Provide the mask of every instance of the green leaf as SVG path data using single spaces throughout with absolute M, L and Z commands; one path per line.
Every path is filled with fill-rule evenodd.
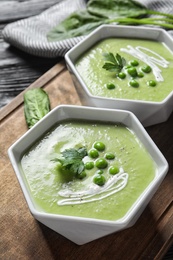
M 113 19 L 111 18 L 128 17 L 138 17 L 138 18 L 147 14 L 147 10 L 145 6 L 138 2 L 131 0 L 90 0 L 87 5 L 87 9 L 90 14 L 103 17 L 106 18 Z
M 109 52 L 110 53 L 105 53 L 103 54 L 104 58 L 104 60 L 108 61 L 101 67 L 111 72 L 115 72 L 117 74 L 120 72 L 125 65 L 126 63 L 125 59 L 122 57 L 117 53 L 115 57 L 114 54 Z
M 116 59 L 118 64 L 122 65 L 123 63 L 121 56 L 117 53 L 116 55 Z
M 43 89 L 39 88 L 33 88 L 35 89 L 31 89 L 24 93 L 24 111 L 26 122 L 29 128 L 30 128 L 34 125 L 50 111 L 50 103 L 49 98 L 47 94 Z
M 83 148 L 79 148 L 78 150 L 74 148 L 71 148 L 66 150 L 62 152 L 63 157 L 67 160 L 71 159 L 75 160 L 73 159 L 82 159 L 85 155 L 86 157 L 87 153 L 86 148 L 82 147 Z
M 105 60 L 110 62 L 114 64 L 118 63 L 117 62 L 117 60 L 116 60 L 114 55 L 113 54 L 113 53 L 105 53 L 103 54 L 104 60 Z
M 82 147 L 78 149 L 73 148 L 69 149 L 67 149 L 61 153 L 63 157 L 62 159 L 57 158 L 53 159 L 53 161 L 57 161 L 61 163 L 62 167 L 66 167 L 64 168 L 67 169 L 73 174 L 79 174 L 83 171 L 85 167 L 83 162 L 82 159 L 87 155 L 87 151 L 86 148 Z
M 138 17 L 144 12 L 145 14 L 145 7 L 140 4 L 135 3 L 131 0 L 103 0 L 90 0 L 87 5 L 86 9 L 81 11 L 75 12 L 70 15 L 64 20 L 50 31 L 48 32 L 47 37 L 48 41 L 58 41 L 75 37 L 80 36 L 86 35 L 99 26 L 103 24 L 109 23 L 107 18 L 126 17 L 129 12 L 134 14 L 127 17 Z M 139 12 L 140 9 L 140 14 Z
M 103 68 L 111 72 L 114 72 L 119 73 L 121 71 L 121 67 L 120 67 L 117 65 L 110 63 L 105 63 L 102 68 Z
M 173 28 L 169 21 L 163 20 L 166 22 L 155 20 L 157 21 L 153 21 L 149 19 L 140 19 L 152 14 L 153 15 L 158 15 L 173 19 L 173 15 L 159 12 L 152 10 L 147 9 L 145 6 L 138 2 L 133 0 L 89 0 L 85 10 L 80 10 L 74 13 L 69 16 L 63 21 L 47 33 L 47 37 L 48 41 L 59 41 L 75 37 L 87 35 L 88 34 L 99 26 L 103 24 L 108 24 L 112 23 L 121 24 L 131 25 L 133 24 L 137 25 L 144 24 L 154 25 L 169 29 Z
M 63 21 L 58 25 L 51 30 L 47 35 L 48 42 L 49 41 L 57 41 L 75 37 L 88 34 L 89 33 L 100 25 L 104 23 L 105 21 L 105 19 L 94 16 L 90 14 L 86 11 L 82 11 L 80 12 L 76 12 L 72 14 Z

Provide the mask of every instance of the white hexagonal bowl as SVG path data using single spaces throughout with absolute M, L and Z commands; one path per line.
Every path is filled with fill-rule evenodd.
M 135 115 L 129 111 L 121 110 L 78 106 L 62 105 L 57 107 L 50 112 L 34 126 L 29 130 L 9 148 L 8 153 L 13 167 L 27 203 L 30 211 L 34 218 L 53 230 L 79 245 L 87 243 L 91 241 L 115 232 L 131 227 L 137 220 L 163 180 L 168 170 L 168 164 L 164 157 L 151 139 L 142 125 Z M 20 164 L 21 158 L 26 150 L 44 134 L 49 131 L 49 129 L 60 122 L 65 119 L 70 119 L 100 121 L 104 122 L 121 123 L 134 131 L 139 139 L 143 144 L 153 159 L 156 165 L 156 175 L 154 179 L 141 195 L 123 218 L 115 221 L 100 220 L 96 219 L 68 216 L 48 213 L 39 211 L 34 205 L 32 196 L 29 189 Z
M 80 74 L 78 72 L 75 66 L 77 60 L 83 53 L 91 48 L 95 44 L 101 40 L 109 37 L 126 38 L 146 39 L 159 41 L 164 42 L 169 49 L 173 52 L 173 39 L 165 30 L 158 28 L 130 26 L 106 25 L 102 25 L 91 33 L 87 37 L 66 53 L 65 58 L 68 69 L 72 77 L 74 84 L 81 99 L 83 105 L 116 109 L 121 109 L 128 110 L 132 112 L 137 116 L 144 126 L 148 126 L 160 123 L 166 121 L 172 112 L 173 108 L 173 90 L 162 102 L 152 102 L 148 101 L 134 100 L 115 98 L 106 98 L 92 95 Z M 172 81 L 169 83 L 173 85 Z

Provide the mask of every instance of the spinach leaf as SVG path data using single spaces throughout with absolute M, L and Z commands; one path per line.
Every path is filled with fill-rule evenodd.
M 50 111 L 50 103 L 49 98 L 47 94 L 43 89 L 39 88 L 33 88 L 35 89 L 31 89 L 24 93 L 24 111 L 26 122 L 29 128 L 30 128 L 34 125 Z
M 57 41 L 72 38 L 74 37 L 86 35 L 99 26 L 103 24 L 109 23 L 108 19 L 119 17 L 138 17 L 142 14 L 146 14 L 145 7 L 142 5 L 131 0 L 90 0 L 87 5 L 86 9 L 78 12 L 74 12 L 59 24 L 50 31 L 48 32 L 47 37 L 48 41 Z
M 168 29 L 173 29 L 173 15 L 160 12 L 148 9 L 140 3 L 133 0 L 89 0 L 87 4 L 86 9 L 72 14 L 63 21 L 58 25 L 48 32 L 47 37 L 48 41 L 58 41 L 80 36 L 86 35 L 99 26 L 103 24 L 115 23 L 118 24 L 133 25 L 131 24 L 139 25 L 141 24 L 159 26 Z M 155 15 L 164 16 L 157 18 L 149 18 L 146 16 L 151 15 Z
M 89 33 L 94 29 L 105 22 L 105 19 L 94 16 L 90 14 L 86 11 L 82 11 L 80 12 L 76 12 L 72 14 L 63 21 L 58 25 L 51 30 L 47 35 L 48 40 L 51 41 L 55 41 L 62 40 L 79 36 L 88 34 Z
M 110 19 L 118 17 L 131 17 L 136 18 L 134 17 L 139 17 L 143 16 L 147 14 L 147 10 L 146 7 L 139 3 L 135 1 L 131 0 L 90 0 L 87 5 L 87 9 L 89 13 L 97 16 L 101 16 L 106 18 L 110 18 Z

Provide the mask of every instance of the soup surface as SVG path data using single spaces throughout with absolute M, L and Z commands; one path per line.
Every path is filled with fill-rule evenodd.
M 68 121 L 64 121 L 51 130 L 44 136 L 24 154 L 21 160 L 21 166 L 36 208 L 41 211 L 56 214 L 111 220 L 116 220 L 121 218 L 125 215 L 154 178 L 156 173 L 156 166 L 152 159 L 142 144 L 133 131 L 122 125 L 118 124 L 105 124 L 98 122 Z M 87 154 L 82 160 L 85 166 L 85 170 L 86 176 L 81 179 L 76 178 L 67 170 L 63 169 L 61 163 L 54 160 L 57 158 L 62 158 L 62 151 L 68 151 L 72 148 L 78 149 L 83 147 L 87 150 Z M 94 182 L 95 176 L 104 176 L 105 184 L 99 185 Z M 97 164 L 100 159 L 106 162 L 106 166 L 102 167 Z M 104 149 L 94 148 L 96 143 L 104 145 Z M 92 150 L 98 152 L 97 156 L 91 155 Z M 88 162 L 93 167 L 86 167 Z
M 173 68 L 173 54 L 164 43 L 155 41 L 139 39 L 109 38 L 99 42 L 81 56 L 75 65 L 77 70 L 83 79 L 92 95 L 101 97 L 127 99 L 159 102 L 165 99 L 173 90 L 172 76 Z M 113 63 L 109 61 L 105 61 L 105 54 L 109 54 L 112 53 L 115 58 L 117 53 L 124 58 L 126 63 L 121 70 L 121 76 L 117 75 L 115 71 L 109 67 L 109 69 L 104 69 L 103 67 L 105 63 Z M 150 66 L 151 70 L 145 68 Z

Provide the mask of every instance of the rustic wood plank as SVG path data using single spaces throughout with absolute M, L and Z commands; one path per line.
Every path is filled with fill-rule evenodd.
M 115 233 L 82 246 L 78 246 L 63 237 L 50 229 L 34 220 L 30 214 L 18 183 L 7 155 L 7 149 L 18 138 L 27 131 L 23 110 L 23 100 L 21 95 L 15 99 L 16 104 L 16 108 L 10 104 L 3 109 L 7 111 L 2 118 L 0 128 L 0 146 L 1 151 L 0 166 L 1 179 L 0 184 L 0 198 L 3 210 L 0 212 L 0 216 L 2 221 L 0 228 L 1 235 L 0 239 L 1 245 L 0 253 L 3 259 L 17 258 L 20 251 L 20 258 L 25 257 L 25 259 L 77 259 L 86 260 L 90 259 L 95 260 L 100 259 L 104 260 L 111 259 L 131 259 L 135 260 L 144 259 L 161 259 L 166 252 L 173 241 L 173 206 L 172 202 L 173 192 L 172 147 L 173 149 L 172 136 L 171 132 L 173 121 L 173 114 L 167 122 L 154 126 L 148 127 L 147 130 L 162 151 L 165 152 L 167 160 L 170 164 L 170 169 L 165 179 L 137 222 L 134 226 L 121 232 Z M 42 76 L 39 81 L 41 85 L 47 92 L 50 98 L 52 108 L 60 104 L 74 104 L 82 105 L 72 82 L 70 75 L 63 64 L 59 64 L 50 71 L 53 77 L 51 81 L 49 78 L 49 72 Z M 29 86 L 32 87 L 38 87 L 38 81 Z M 169 147 L 167 146 L 169 140 Z
M 173 230 L 173 213 L 172 209 L 173 205 L 172 202 L 166 211 L 165 210 L 166 214 L 163 214 L 158 226 L 158 231 L 157 233 L 149 243 L 145 250 L 140 256 L 147 259 L 147 256 L 150 255 L 150 258 L 153 259 L 162 259 L 169 248 L 172 244 L 173 239 L 172 236 L 171 238 L 172 234 L 169 230 Z M 162 241 L 164 237 L 165 237 L 169 238 L 165 244 L 163 249 L 163 243 Z M 155 247 L 157 247 L 160 246 L 160 249 L 157 255 L 156 255 L 155 251 Z
M 63 61 L 62 63 L 60 63 L 51 68 L 51 69 L 40 78 L 37 80 L 26 89 L 19 94 L 16 98 L 13 98 L 13 99 L 8 106 L 5 107 L 0 110 L 0 120 L 2 120 L 8 113 L 8 115 L 15 109 L 20 105 L 23 103 L 23 96 L 26 91 L 31 88 L 36 87 L 41 88 L 45 86 L 45 84 L 49 83 L 49 81 L 54 79 L 54 77 L 58 75 L 63 69 L 65 69 Z
M 2 46 L 0 41 L 0 108 L 7 104 L 16 96 L 41 76 L 63 58 L 52 59 L 40 58 L 32 56 L 21 51 L 13 47 L 9 47 L 8 43 Z
M 58 62 L 61 58 L 52 59 L 42 58 L 36 57 L 28 54 L 16 48 L 11 46 L 3 40 L 2 35 L 2 31 L 5 26 L 9 23 L 20 19 L 39 14 L 43 11 L 52 6 L 63 0 L 52 0 L 48 1 L 42 0 L 27 0 L 19 1 L 21 0 L 15 1 L 0 1 L 0 108 L 4 107 L 7 104 L 16 96 L 41 76 Z
M 63 0 L 51 0 L 47 1 L 43 0 L 22 0 L 24 1 L 18 0 L 11 0 L 9 1 L 0 1 L 0 22 L 7 22 L 5 21 L 11 22 L 15 20 L 16 20 L 28 17 L 39 14 L 40 13 L 45 10 Z M 26 11 L 27 9 L 27 13 Z

